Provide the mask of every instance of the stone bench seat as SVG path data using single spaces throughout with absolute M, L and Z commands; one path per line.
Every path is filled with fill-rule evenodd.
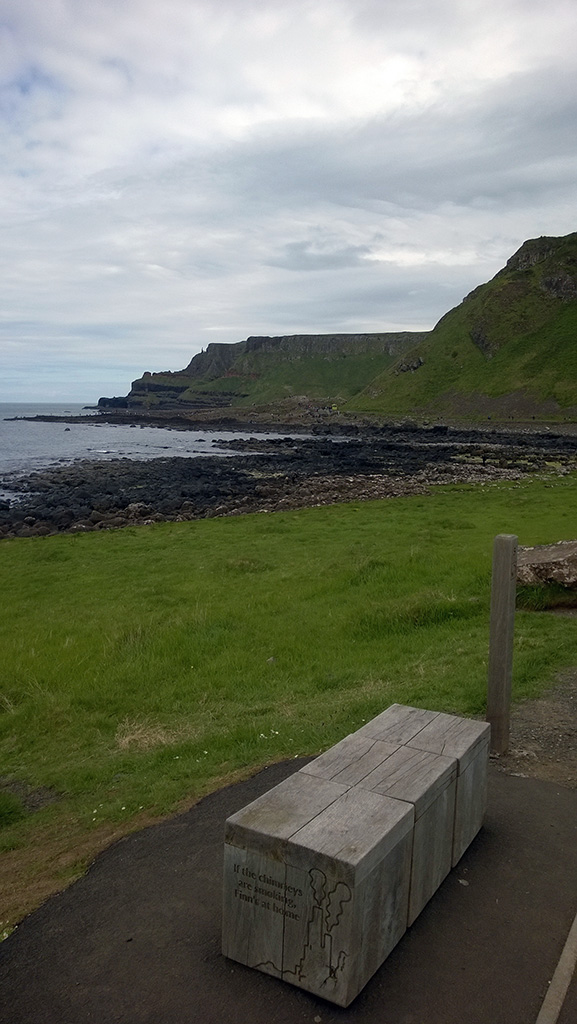
M 342 1006 L 348 1006 L 416 918 L 481 826 L 485 807 L 489 728 L 487 724 L 399 705 L 394 705 L 227 820 L 225 831 L 223 954 L 233 959 L 290 982 Z

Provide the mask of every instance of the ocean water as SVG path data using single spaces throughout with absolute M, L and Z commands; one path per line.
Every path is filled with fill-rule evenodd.
M 251 438 L 251 433 L 220 431 L 179 430 L 144 426 L 119 425 L 102 422 L 97 413 L 79 404 L 12 404 L 0 403 L 0 478 L 24 473 L 54 465 L 64 465 L 80 459 L 108 460 L 121 458 L 144 459 L 163 457 L 196 457 L 206 455 L 235 456 L 235 452 L 223 447 L 222 442 L 235 438 Z M 88 423 L 31 422 L 13 417 L 32 417 L 36 415 L 86 415 L 93 421 Z M 285 435 L 267 434 L 272 437 Z

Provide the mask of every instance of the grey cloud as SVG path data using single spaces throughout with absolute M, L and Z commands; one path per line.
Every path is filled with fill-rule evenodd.
M 12 45 L 5 66 L 5 124 L 0 179 L 3 381 L 7 381 L 17 358 L 24 365 L 78 366 L 84 349 L 87 368 L 121 361 L 134 377 L 144 369 L 180 368 L 209 340 L 236 341 L 251 333 L 429 327 L 472 288 L 492 276 L 527 236 L 567 233 L 576 226 L 566 220 L 575 208 L 577 71 L 571 43 L 576 6 L 553 0 L 547 9 L 532 0 L 460 4 L 453 0 L 249 0 L 216 5 L 208 0 L 142 0 L 60 3 L 55 0 L 8 0 Z M 341 93 L 333 63 L 343 55 L 360 108 Z M 400 59 L 399 97 L 389 102 L 387 72 Z
M 317 287 L 304 291 L 301 278 L 292 275 L 284 280 L 283 287 L 273 291 L 265 290 L 252 296 L 252 306 L 256 322 L 269 326 L 264 333 L 287 333 L 310 330 L 329 331 L 430 329 L 442 315 L 455 305 L 479 282 L 474 268 L 453 268 L 440 274 L 438 268 L 426 267 L 401 269 L 393 264 L 373 263 L 362 269 L 342 268 L 320 272 Z M 247 333 L 259 333 L 252 325 Z
M 358 266 L 371 251 L 369 247 L 364 245 L 351 245 L 333 250 L 315 249 L 311 243 L 305 240 L 286 243 L 283 247 L 282 254 L 267 261 L 270 265 L 296 271 L 315 271 L 338 268 Z
M 527 169 L 542 166 L 542 188 L 574 184 L 577 159 L 574 142 L 577 126 L 577 75 L 540 75 L 535 78 L 516 76 L 506 86 L 489 90 L 483 97 L 457 102 L 451 110 L 442 105 L 416 115 L 388 116 L 350 129 L 344 126 L 302 129 L 300 135 L 289 134 L 286 139 L 270 139 L 262 132 L 223 159 L 231 174 L 230 183 L 234 192 L 248 194 L 259 207 L 282 200 L 287 203 L 321 201 L 362 206 L 383 201 L 404 208 L 427 210 L 442 202 L 469 203 L 482 196 L 520 202 L 526 190 L 532 196 L 539 185 L 539 174 L 527 175 Z M 543 161 L 569 158 L 554 182 Z

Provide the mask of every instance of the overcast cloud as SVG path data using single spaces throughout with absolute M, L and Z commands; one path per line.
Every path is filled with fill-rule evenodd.
M 0 164 L 0 400 L 96 400 L 100 395 L 123 394 L 144 370 L 179 369 L 211 341 L 236 342 L 249 335 L 428 329 L 469 291 L 493 275 L 526 238 L 577 230 L 575 209 L 577 172 L 577 5 L 574 0 L 327 0 L 22 0 L 0 0 L 1 159 Z

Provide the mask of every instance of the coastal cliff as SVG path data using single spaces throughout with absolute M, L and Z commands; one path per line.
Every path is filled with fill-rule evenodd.
M 234 344 L 213 343 L 194 356 L 186 368 L 179 371 L 147 372 L 133 382 L 129 393 L 125 398 L 99 399 L 100 408 L 144 408 L 193 410 L 268 404 L 289 399 L 306 399 L 323 404 L 342 403 L 366 385 L 376 375 L 426 337 L 426 332 L 391 332 L 387 333 L 266 336 L 253 336 Z
M 245 419 L 266 409 L 275 418 L 306 420 L 323 409 L 342 412 L 350 418 L 366 415 L 387 420 L 405 418 L 453 421 L 564 421 L 577 419 L 577 234 L 556 237 L 544 236 L 526 241 L 490 281 L 476 288 L 456 307 L 444 315 L 432 331 L 391 333 L 253 336 L 235 344 L 214 343 L 193 357 L 184 370 L 143 373 L 124 398 L 100 398 L 99 408 L 215 415 L 222 409 Z

